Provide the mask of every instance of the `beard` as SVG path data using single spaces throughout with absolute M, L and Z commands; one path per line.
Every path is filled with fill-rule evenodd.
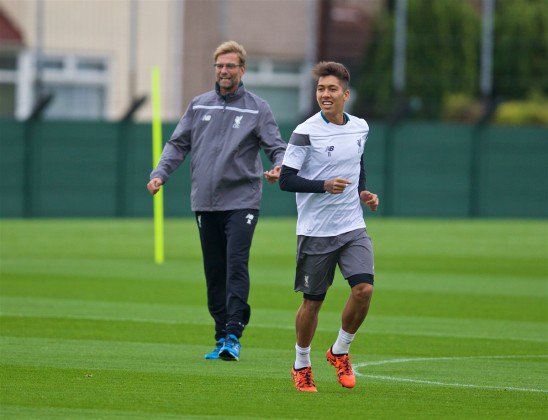
M 217 83 L 218 81 L 219 86 L 223 88 L 224 89 L 230 90 L 234 88 L 236 85 L 236 78 L 232 77 L 228 78 L 218 78 Z

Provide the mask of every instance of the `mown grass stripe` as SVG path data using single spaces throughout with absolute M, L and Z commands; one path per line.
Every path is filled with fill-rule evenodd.
M 114 371 L 118 370 L 132 372 L 165 373 L 181 375 L 187 373 L 193 374 L 198 372 L 205 376 L 214 376 L 222 372 L 231 376 L 242 377 L 253 375 L 260 365 L 259 359 L 268 359 L 268 365 L 290 363 L 294 351 L 290 346 L 286 349 L 258 348 L 246 348 L 246 358 L 239 363 L 228 363 L 221 361 L 208 361 L 203 359 L 203 355 L 209 349 L 205 346 L 196 344 L 142 343 L 114 341 L 84 340 L 14 337 L 1 337 L 0 342 L 3 348 L 3 365 L 10 366 L 44 367 L 68 369 L 82 369 L 92 371 Z M 287 371 L 267 368 L 263 371 L 264 378 L 287 378 Z
M 0 343 L 10 349 L 5 356 L 4 367 L 17 366 L 39 368 L 82 369 L 89 376 L 109 376 L 114 371 L 122 371 L 179 375 L 196 374 L 197 368 L 203 378 L 224 375 L 237 378 L 254 375 L 260 368 L 262 380 L 287 378 L 285 366 L 291 360 L 293 352 L 291 348 L 281 349 L 246 347 L 246 359 L 239 363 L 228 363 L 221 361 L 207 361 L 199 358 L 204 347 L 191 344 L 173 344 L 139 343 L 112 341 L 52 339 L 11 337 L 3 337 Z M 505 370 L 516 369 L 520 359 L 531 359 L 546 358 L 545 355 L 502 356 L 498 355 L 474 357 L 408 358 L 406 362 L 429 367 L 423 374 L 441 376 L 436 367 L 439 362 L 449 363 L 461 371 L 454 376 L 462 381 L 450 381 L 431 378 L 409 378 L 398 375 L 389 375 L 374 371 L 391 364 L 389 358 L 383 361 L 360 363 L 364 355 L 354 355 L 355 364 L 358 371 L 364 366 L 368 367 L 368 371 L 360 374 L 365 377 L 423 384 L 447 386 L 457 386 L 495 390 L 507 388 L 516 390 L 539 389 L 522 385 L 542 380 L 546 383 L 545 372 L 526 372 L 517 370 L 514 375 L 507 375 L 506 383 L 498 385 L 490 384 L 494 379 L 473 377 L 474 367 L 480 367 L 482 362 L 500 361 Z M 323 359 L 323 353 L 314 356 L 315 375 L 318 380 L 326 380 L 333 376 L 334 371 Z M 400 371 L 406 359 L 396 359 Z M 465 379 L 473 379 L 475 383 L 464 383 Z M 522 361 L 521 366 L 528 366 Z M 492 362 L 489 368 L 494 366 Z
M 9 297 L 0 297 L 0 314 L 7 316 L 56 317 L 61 318 L 128 321 L 174 324 L 189 324 L 212 325 L 211 319 L 204 305 L 170 305 L 115 302 Z M 421 335 L 460 338 L 475 338 L 548 342 L 548 324 L 541 322 L 504 321 L 473 319 L 463 319 L 375 315 L 370 317 L 364 325 L 363 330 L 369 333 L 409 334 L 417 336 Z M 295 310 L 278 310 L 257 308 L 253 311 L 252 328 L 294 330 Z M 338 330 L 340 322 L 339 312 L 324 310 L 321 315 L 319 331 Z
M 39 418 L 42 420 L 57 419 L 72 419 L 76 418 L 93 419 L 113 418 L 118 419 L 137 419 L 150 420 L 152 415 L 143 411 L 96 409 L 74 408 L 41 406 L 39 407 L 32 407 L 3 404 L 1 411 L 3 420 L 12 419 L 22 419 Z M 153 415 L 154 419 L 191 419 L 219 419 L 219 416 L 209 415 L 173 414 L 155 412 Z M 256 419 L 261 417 L 256 417 L 223 415 L 222 417 L 227 420 L 236 419 Z
M 30 261 L 20 258 L 2 258 L 1 270 L 4 285 L 9 278 L 31 278 L 35 276 L 58 278 L 68 277 L 75 282 L 84 282 L 95 281 L 99 278 L 111 282 L 143 282 L 142 287 L 150 283 L 173 283 L 182 287 L 189 283 L 204 286 L 204 281 L 201 259 L 168 262 L 162 267 L 153 266 L 151 262 L 137 261 L 115 261 L 116 268 L 98 261 L 80 259 L 46 258 L 36 258 Z M 379 269 L 377 273 L 377 290 L 405 290 L 412 291 L 499 296 L 539 297 L 547 294 L 546 276 L 528 277 L 516 281 L 515 274 L 510 271 L 506 277 L 498 276 L 496 280 L 497 287 L 493 288 L 494 279 L 491 275 L 469 274 L 444 274 L 442 279 L 438 273 L 424 273 L 416 274 L 408 269 L 399 270 L 386 266 Z M 277 286 L 285 289 L 290 288 L 293 274 L 290 264 L 286 265 L 285 272 L 278 269 L 274 271 L 270 268 L 252 263 L 251 274 L 253 284 Z M 334 282 L 333 288 L 347 287 L 342 281 Z M 184 271 L 186 276 L 180 275 Z

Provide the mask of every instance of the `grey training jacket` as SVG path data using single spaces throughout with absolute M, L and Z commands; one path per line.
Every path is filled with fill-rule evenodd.
M 193 99 L 163 150 L 160 161 L 150 175 L 150 179 L 158 177 L 165 183 L 171 174 L 183 161 L 191 151 L 191 210 L 196 211 L 219 211 L 249 208 L 259 209 L 261 200 L 263 168 L 258 149 L 262 148 L 272 163 L 281 166 L 286 147 L 269 106 L 265 101 L 256 95 L 247 91 L 241 83 L 236 93 L 220 96 L 219 87 L 216 83 L 216 89 L 198 96 Z

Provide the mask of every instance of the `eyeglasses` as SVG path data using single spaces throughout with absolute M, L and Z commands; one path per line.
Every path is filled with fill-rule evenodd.
M 230 63 L 224 64 L 216 63 L 212 65 L 217 69 L 220 70 L 222 70 L 224 66 L 225 67 L 229 70 L 233 70 L 238 67 L 239 67 L 243 66 L 240 64 Z

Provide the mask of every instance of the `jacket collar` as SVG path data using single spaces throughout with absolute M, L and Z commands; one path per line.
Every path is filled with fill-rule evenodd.
M 243 96 L 246 91 L 242 81 L 240 83 L 236 91 L 232 93 L 230 93 L 226 95 L 221 95 L 220 91 L 220 87 L 218 83 L 216 81 L 215 86 L 215 90 L 217 94 L 220 98 L 226 102 L 230 102 L 240 98 Z

